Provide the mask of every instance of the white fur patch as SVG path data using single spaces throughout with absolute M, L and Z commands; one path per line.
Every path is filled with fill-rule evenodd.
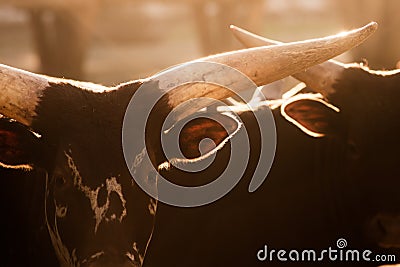
M 66 217 L 68 208 L 66 207 L 68 206 L 64 206 L 58 205 L 56 202 L 55 204 L 56 212 L 56 216 L 60 218 L 62 218 Z
M 117 220 L 122 223 L 123 218 L 127 216 L 126 201 L 123 195 L 122 190 L 122 186 L 117 181 L 116 177 L 111 177 L 106 179 L 105 183 L 93 190 L 89 187 L 83 184 L 83 180 L 72 158 L 68 153 L 64 152 L 66 157 L 67 157 L 68 165 L 72 172 L 74 177 L 74 186 L 80 191 L 89 199 L 94 216 L 96 222 L 94 232 L 96 233 L 99 225 L 103 221 L 112 221 Z M 107 217 L 106 214 L 110 207 L 110 194 L 113 192 L 117 193 L 122 204 L 123 212 L 118 218 L 116 214 L 111 214 L 111 216 Z M 100 189 L 105 187 L 107 191 L 107 198 L 106 202 L 103 206 L 99 206 L 97 200 Z
M 152 198 L 151 197 L 148 207 L 150 214 L 154 216 L 156 215 L 157 205 L 157 201 Z

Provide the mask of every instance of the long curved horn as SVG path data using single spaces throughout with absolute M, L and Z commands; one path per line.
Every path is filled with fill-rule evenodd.
M 377 23 L 371 22 L 365 26 L 351 31 L 323 38 L 309 40 L 300 42 L 288 43 L 271 46 L 267 46 L 245 49 L 216 55 L 204 58 L 196 61 L 214 62 L 224 64 L 234 68 L 240 71 L 246 75 L 258 85 L 264 85 L 302 71 L 310 67 L 328 60 L 360 44 L 368 38 L 377 28 Z M 175 106 L 193 97 L 206 96 L 212 97 L 220 99 L 232 96 L 232 92 L 228 90 L 217 90 L 211 86 L 196 91 L 196 85 L 187 85 L 172 93 L 170 99 L 171 106 Z M 179 73 L 179 68 L 171 70 L 170 80 L 166 84 L 176 84 L 176 80 L 180 79 Z M 209 76 L 224 75 L 220 73 L 208 73 Z
M 49 86 L 49 82 L 45 76 L 35 74 L 25 71 L 0 64 L 0 113 L 17 121 L 25 125 L 30 126 L 33 118 L 36 114 L 35 109 L 44 89 Z
M 292 76 L 301 81 L 305 83 L 311 88 L 317 92 L 327 95 L 334 93 L 333 85 L 337 79 L 341 76 L 342 72 L 346 69 L 346 65 L 334 60 L 330 60 L 318 65 L 313 66 L 302 72 L 296 73 Z M 235 37 L 243 44 L 247 47 L 254 47 L 270 45 L 282 45 L 282 42 L 277 41 L 265 38 L 235 26 L 231 25 L 230 27 Z M 372 27 L 377 28 L 377 24 L 374 22 L 372 22 L 362 28 L 371 26 Z M 353 31 L 358 31 L 359 29 Z

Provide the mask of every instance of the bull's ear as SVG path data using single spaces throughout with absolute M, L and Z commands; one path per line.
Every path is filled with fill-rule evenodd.
M 206 117 L 201 116 L 201 114 L 180 125 L 181 122 L 177 123 L 173 128 L 173 130 L 168 132 L 168 136 L 165 140 L 166 143 L 172 143 L 178 140 L 179 148 L 181 155 L 174 155 L 169 158 L 170 163 L 174 164 L 194 162 L 203 158 L 206 158 L 215 153 L 225 145 L 230 140 L 241 127 L 241 123 L 237 116 L 230 113 L 216 113 L 212 114 L 208 113 Z M 161 165 L 160 168 L 166 168 L 169 166 Z
M 19 169 L 17 168 L 30 169 L 31 165 L 34 159 L 34 154 L 37 147 L 38 141 L 38 137 L 32 132 L 24 126 L 12 120 L 0 116 L 0 166 L 4 168 L 12 168 Z
M 321 94 L 301 94 L 293 97 L 286 101 L 281 107 L 281 114 L 289 121 L 295 125 L 307 134 L 314 137 L 322 137 L 322 136 L 336 133 L 339 119 L 339 109 L 331 104 L 323 100 Z
M 191 121 L 184 126 L 181 132 L 179 140 L 181 151 L 188 158 L 196 158 L 211 152 L 219 147 L 220 147 L 230 139 L 240 126 L 240 122 L 235 117 L 224 114 L 219 114 L 217 113 L 212 116 L 207 118 L 197 118 Z

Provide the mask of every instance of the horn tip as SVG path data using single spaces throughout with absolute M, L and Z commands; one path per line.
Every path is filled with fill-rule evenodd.
M 240 31 L 241 29 L 241 28 L 236 26 L 236 25 L 231 24 L 229 27 L 231 31 L 236 32 L 236 31 Z
M 375 32 L 378 28 L 378 23 L 374 21 L 372 21 L 360 29 L 364 29 L 366 31 L 371 32 Z
M 369 26 L 375 29 L 379 28 L 378 27 L 378 23 L 374 21 L 372 21 L 366 25 Z
M 376 31 L 378 28 L 378 23 L 376 21 L 372 21 L 366 25 L 365 26 L 364 28 L 366 28 L 372 31 Z
M 238 35 L 243 34 L 243 33 L 247 35 L 247 34 L 251 34 L 250 32 L 242 28 L 235 25 L 231 24 L 229 28 L 230 28 L 230 29 L 234 35 Z
M 364 40 L 370 36 L 376 31 L 378 27 L 378 23 L 374 21 L 373 21 L 354 31 L 350 31 L 353 32 L 354 32 L 358 34 L 360 38 Z

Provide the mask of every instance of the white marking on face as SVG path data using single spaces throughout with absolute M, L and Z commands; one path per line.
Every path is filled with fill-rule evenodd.
M 133 262 L 135 262 L 135 257 L 132 253 L 128 252 L 127 251 L 126 256 Z
M 142 264 L 144 259 L 144 255 L 143 257 L 139 251 L 138 246 L 137 248 L 137 244 L 135 241 L 132 246 L 133 250 L 138 254 L 140 263 Z
M 109 197 L 111 193 L 112 192 L 113 192 L 117 193 L 122 203 L 123 209 L 122 214 L 117 218 L 116 215 L 117 214 L 112 214 L 111 218 L 115 220 L 115 219 L 118 219 L 120 223 L 127 214 L 126 205 L 126 201 L 122 193 L 122 187 L 117 181 L 115 177 L 110 177 L 112 178 L 106 179 L 107 199 L 107 201 L 105 205 L 107 205 L 107 210 L 109 206 Z M 108 218 L 105 219 L 108 221 Z
M 62 206 L 57 204 L 55 200 L 54 202 L 56 211 L 56 216 L 60 218 L 62 218 L 66 217 L 67 211 L 67 206 Z
M 83 184 L 83 180 L 73 159 L 68 153 L 64 152 L 65 156 L 67 157 L 68 165 L 71 170 L 73 174 L 74 180 L 74 186 L 80 191 L 89 199 L 94 216 L 96 222 L 94 232 L 96 233 L 99 225 L 103 221 L 107 222 L 117 220 L 122 223 L 123 218 L 127 216 L 126 201 L 123 195 L 122 190 L 122 186 L 117 181 L 116 177 L 111 177 L 105 180 L 105 184 L 101 185 L 94 190 L 87 186 Z M 123 210 L 120 216 L 113 214 L 107 219 L 106 214 L 110 207 L 110 195 L 113 191 L 118 195 L 120 200 L 122 204 Z M 100 189 L 105 187 L 107 191 L 107 197 L 106 202 L 103 206 L 99 206 L 97 200 Z
M 101 251 L 99 252 L 98 252 L 83 260 L 82 259 L 82 264 L 84 264 L 88 262 L 90 262 L 99 258 L 103 255 L 105 254 L 103 253 L 105 252 Z
M 151 197 L 150 202 L 148 206 L 149 211 L 151 215 L 155 216 L 157 208 L 157 202 L 153 199 Z
M 84 184 L 84 180 L 73 159 L 71 150 L 68 152 L 64 151 L 69 169 L 72 173 L 73 184 L 75 188 L 84 194 L 89 200 L 96 222 L 94 232 L 96 233 L 97 229 L 101 222 L 117 221 L 121 222 L 127 216 L 126 201 L 122 191 L 122 185 L 118 182 L 117 178 L 121 177 L 120 173 L 117 177 L 112 177 L 105 179 L 105 183 L 101 184 L 95 190 Z M 60 263 L 60 266 L 77 267 L 98 259 L 102 257 L 105 253 L 100 251 L 82 260 L 78 260 L 76 249 L 69 250 L 63 243 L 58 228 L 58 223 L 57 219 L 66 217 L 69 210 L 67 206 L 60 205 L 55 199 L 52 200 L 55 210 L 55 214 L 52 214 L 48 217 L 47 207 L 49 199 L 50 191 L 48 187 L 48 182 L 46 179 L 46 186 L 45 211 L 46 223 L 52 243 Z M 145 254 L 152 235 L 151 231 L 146 247 L 141 254 L 135 241 L 130 250 L 124 254 L 133 262 L 143 264 Z M 117 194 L 123 209 L 120 215 L 115 214 L 107 214 L 110 208 L 110 196 L 113 192 Z M 137 155 L 134 166 L 142 169 L 143 158 L 146 152 L 144 148 L 141 153 Z M 107 194 L 106 202 L 103 206 L 99 206 L 98 201 L 98 197 L 100 190 L 106 190 Z M 157 208 L 157 200 L 150 199 L 148 206 L 150 214 L 154 216 Z M 52 225 L 48 221 L 53 221 Z
M 144 256 L 140 253 L 139 252 L 139 248 L 138 250 L 137 244 L 135 241 L 132 246 L 133 252 L 126 252 L 125 256 L 126 255 L 132 262 L 140 262 L 140 266 L 142 266 L 144 258 Z

